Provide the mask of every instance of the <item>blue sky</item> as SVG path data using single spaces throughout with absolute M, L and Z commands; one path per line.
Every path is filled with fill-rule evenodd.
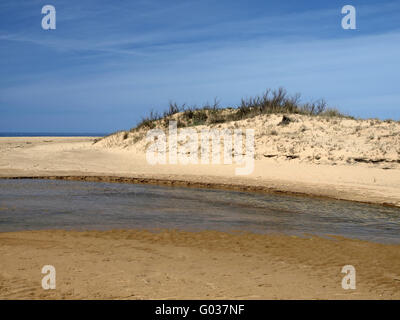
M 148 0 L 136 1 L 69 0 L 29 1 L 1 0 L 0 8 L 0 132 L 36 132 L 109 132 L 132 127 L 151 110 L 164 110 L 170 101 L 200 105 L 217 97 L 223 106 L 236 105 L 244 97 L 260 94 L 267 88 L 285 87 L 290 93 L 301 93 L 304 100 L 325 98 L 329 105 L 356 116 L 400 119 L 400 92 L 399 88 L 400 54 L 400 1 L 323 0 L 237 1 Z M 348 3 L 356 7 L 357 13 L 357 30 L 343 30 L 341 26 L 341 8 Z M 57 30 L 42 30 L 41 25 L 41 7 L 50 3 L 56 8 Z

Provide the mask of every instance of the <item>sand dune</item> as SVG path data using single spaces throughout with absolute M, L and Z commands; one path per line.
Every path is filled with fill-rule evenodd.
M 366 163 L 378 168 L 391 169 L 400 169 L 400 122 L 393 121 L 367 120 L 360 120 L 336 117 L 310 116 L 296 114 L 285 116 L 289 123 L 282 123 L 283 115 L 267 114 L 248 119 L 205 126 L 205 125 L 191 127 L 199 132 L 206 127 L 220 129 L 254 128 L 255 132 L 255 139 L 256 159 L 272 158 L 278 161 L 294 160 L 290 163 L 305 163 L 335 165 L 342 164 L 353 164 Z M 142 154 L 146 149 L 146 142 L 145 135 L 148 129 L 144 128 L 130 132 L 122 131 L 101 140 L 95 145 L 107 148 L 118 148 L 134 150 Z M 175 114 L 175 118 L 180 116 Z
M 69 299 L 73 298 L 168 299 L 181 298 L 270 299 L 365 299 L 373 298 L 400 299 L 399 247 L 395 245 L 385 245 L 345 239 L 297 238 L 282 235 L 270 236 L 218 233 L 209 231 L 198 233 L 167 231 L 158 234 L 133 230 L 108 232 L 38 231 L 0 234 L 0 298 Z M 400 206 L 399 123 L 370 120 L 358 120 L 294 116 L 289 124 L 281 126 L 282 117 L 272 115 L 215 126 L 230 128 L 236 126 L 256 127 L 256 156 L 254 172 L 248 176 L 235 176 L 235 165 L 149 165 L 146 161 L 144 131 L 122 132 L 103 139 L 82 137 L 66 138 L 45 137 L 35 138 L 0 138 L 0 177 L 42 177 L 100 181 L 155 183 L 201 187 L 210 187 L 269 192 L 284 192 Z M 41 287 L 41 266 L 52 263 L 57 269 L 57 291 L 44 291 Z M 348 264 L 355 265 L 357 272 L 357 290 L 344 291 L 341 287 L 341 268 Z
M 95 176 L 104 177 L 111 176 L 140 178 L 143 182 L 156 181 L 208 187 L 213 186 L 245 190 L 289 192 L 293 193 L 400 206 L 400 124 L 394 121 L 360 120 L 337 118 L 312 117 L 301 115 L 291 115 L 292 122 L 284 126 L 279 125 L 283 116 L 273 115 L 264 115 L 251 119 L 216 125 L 215 128 L 229 128 L 234 127 L 255 128 L 255 160 L 253 173 L 247 176 L 235 176 L 236 164 L 149 165 L 145 158 L 146 143 L 145 130 L 130 132 L 120 132 L 100 140 L 96 138 L 0 138 L 0 177 L 20 176 Z

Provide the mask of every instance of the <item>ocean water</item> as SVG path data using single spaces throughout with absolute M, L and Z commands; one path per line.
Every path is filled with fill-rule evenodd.
M 44 132 L 38 132 L 34 133 L 24 132 L 0 132 L 0 137 L 102 137 L 108 135 L 108 133 L 64 133 Z
M 155 229 L 164 228 L 194 231 L 202 230 L 241 231 L 260 233 L 281 233 L 301 236 L 307 234 L 324 236 L 335 235 L 386 243 L 400 243 L 400 208 L 395 208 L 342 201 L 307 198 L 283 195 L 264 194 L 228 191 L 157 186 L 151 185 L 45 180 L 0 180 L 0 232 L 9 231 L 49 229 L 101 230 L 135 228 Z

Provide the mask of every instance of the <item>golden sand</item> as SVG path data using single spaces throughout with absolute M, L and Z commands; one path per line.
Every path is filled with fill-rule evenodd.
M 85 232 L 67 231 L 31 231 L 0 234 L 0 299 L 15 299 L 400 299 L 400 246 L 379 244 L 339 238 L 329 239 L 314 237 L 302 238 L 279 235 L 238 234 L 208 231 L 200 232 L 183 232 L 168 230 L 153 232 L 137 230 L 118 230 L 106 232 L 90 231 Z M 41 270 L 44 265 L 53 265 L 56 269 L 56 290 L 43 290 L 41 286 L 42 275 Z M 351 264 L 356 268 L 356 290 L 344 290 L 341 285 L 344 276 L 341 272 L 342 266 Z

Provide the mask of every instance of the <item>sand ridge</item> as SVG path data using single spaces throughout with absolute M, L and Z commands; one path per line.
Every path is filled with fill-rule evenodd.
M 213 164 L 205 165 L 148 165 L 144 153 L 130 148 L 102 146 L 94 143 L 98 138 L 83 137 L 65 138 L 53 137 L 20 138 L 0 138 L 0 177 L 75 176 L 79 179 L 83 177 L 107 177 L 132 178 L 138 179 L 145 183 L 149 181 L 164 181 L 168 184 L 214 187 L 221 186 L 236 190 L 270 191 L 327 197 L 339 199 L 400 206 L 400 169 L 384 169 L 381 164 L 353 163 L 332 165 L 319 163 L 301 162 L 297 159 L 289 160 L 285 158 L 265 158 L 255 161 L 255 170 L 250 176 L 235 176 L 236 165 Z
M 255 129 L 255 158 L 259 160 L 267 157 L 278 161 L 295 160 L 291 163 L 305 163 L 335 165 L 357 164 L 364 163 L 387 169 L 400 169 L 400 123 L 392 120 L 382 121 L 375 119 L 366 120 L 337 117 L 311 116 L 296 114 L 285 115 L 275 114 L 265 114 L 246 119 L 217 124 L 193 126 L 189 128 L 196 131 L 200 134 L 203 129 L 231 130 L 238 129 Z M 94 146 L 102 148 L 118 148 L 132 150 L 142 154 L 146 151 L 148 143 L 145 137 L 150 128 L 140 128 L 139 130 L 121 131 L 104 138 L 97 142 Z M 168 128 L 161 125 L 155 127 L 168 133 Z M 180 119 L 181 113 L 174 115 L 172 119 Z M 283 122 L 282 118 L 289 119 L 287 123 Z

